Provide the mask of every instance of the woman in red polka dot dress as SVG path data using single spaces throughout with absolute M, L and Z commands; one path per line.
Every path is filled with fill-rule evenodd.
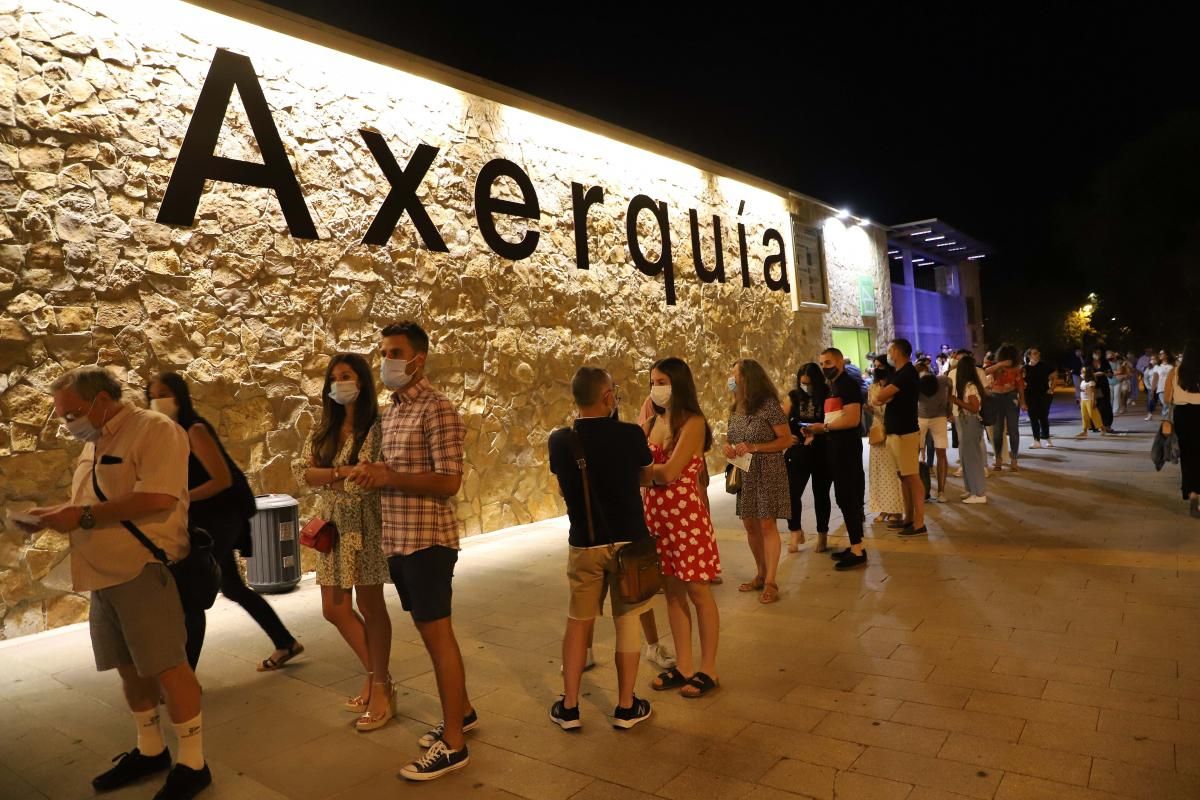
M 712 446 L 712 435 L 698 402 L 694 379 L 686 363 L 678 358 L 664 358 L 651 369 L 651 398 L 655 413 L 644 426 L 654 459 L 653 484 L 644 495 L 646 523 L 655 539 L 663 571 L 669 619 L 676 651 L 677 666 L 660 674 L 651 685 L 657 692 L 679 688 L 681 695 L 688 698 L 701 697 L 719 687 L 715 666 L 719 632 L 719 612 L 708 583 L 720 572 L 720 560 L 711 517 L 699 482 L 706 465 L 703 454 Z M 691 606 L 695 607 L 700 639 L 700 669 L 693 668 Z

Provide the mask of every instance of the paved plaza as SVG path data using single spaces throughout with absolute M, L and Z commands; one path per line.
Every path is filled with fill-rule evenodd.
M 648 690 L 654 670 L 643 663 L 638 692 L 654 703 L 652 719 L 630 731 L 615 731 L 606 719 L 616 700 L 611 624 L 597 625 L 597 667 L 585 676 L 582 732 L 565 734 L 549 721 L 546 710 L 560 692 L 559 649 L 566 603 L 564 523 L 557 519 L 468 543 L 457 568 L 455 621 L 481 726 L 469 736 L 471 766 L 434 783 L 413 786 L 396 775 L 418 752 L 416 740 L 440 715 L 430 665 L 414 628 L 389 593 L 394 629 L 392 672 L 401 685 L 400 720 L 373 734 L 358 734 L 340 703 L 360 688 L 361 670 L 322 613 L 313 580 L 272 601 L 308 651 L 279 674 L 256 673 L 253 665 L 271 652 L 268 640 L 241 609 L 221 599 L 210 614 L 208 640 L 199 671 L 204 693 L 205 744 L 215 784 L 200 797 L 218 800 L 523 797 L 531 800 L 880 798 L 885 800 L 1200 798 L 1200 527 L 1179 499 L 1177 466 L 1156 474 L 1148 456 L 1153 427 L 1134 413 L 1117 419 L 1126 436 L 1073 441 L 1077 426 L 1069 396 L 1059 396 L 1058 449 L 1024 452 L 1021 471 L 989 479 L 989 506 L 932 505 L 929 537 L 906 541 L 876 526 L 868 532 L 869 569 L 840 574 L 808 544 L 780 567 L 781 603 L 765 607 L 736 587 L 754 571 L 730 497 L 714 484 L 712 499 L 727 582 L 715 589 L 722 615 L 720 690 L 698 701 Z M 91 797 L 90 778 L 133 743 L 133 729 L 114 674 L 96 674 L 85 628 L 0 645 L 0 799 Z M 149 799 L 161 783 L 157 779 L 111 796 Z M 950 498 L 961 497 L 961 481 L 951 479 Z M 657 623 L 668 631 L 660 597 Z

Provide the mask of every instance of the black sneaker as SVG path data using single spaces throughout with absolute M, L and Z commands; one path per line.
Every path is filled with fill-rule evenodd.
M 865 566 L 868 562 L 868 558 L 865 549 L 861 556 L 852 554 L 838 561 L 833 568 L 838 571 L 845 571 L 854 569 L 861 566 Z
M 573 730 L 581 727 L 580 714 L 578 705 L 569 709 L 565 707 L 564 702 L 565 698 L 561 697 L 552 705 L 550 712 L 550 718 L 564 730 Z
M 154 796 L 153 800 L 190 800 L 211 784 L 211 771 L 206 763 L 201 769 L 196 770 L 181 764 L 176 764 L 171 770 L 164 785 Z
M 898 535 L 908 537 L 928 534 L 927 526 L 923 526 L 919 528 L 913 528 L 910 526 L 900 531 Z
M 97 792 L 102 792 L 115 790 L 155 773 L 169 769 L 171 765 L 170 752 L 165 748 L 160 754 L 153 756 L 144 756 L 136 747 L 131 751 L 119 755 L 112 760 L 117 765 L 92 779 L 92 785 Z
M 425 734 L 419 739 L 419 746 L 426 749 L 430 747 L 444 735 L 445 729 L 444 720 Z M 476 708 L 472 710 L 465 718 L 464 716 L 462 729 L 464 734 L 478 727 L 479 722 Z
M 830 553 L 830 558 L 835 561 L 837 561 L 847 557 L 853 555 L 852 549 L 848 547 L 843 550 L 834 551 Z
M 421 758 L 401 769 L 400 775 L 407 779 L 415 781 L 426 781 L 435 779 L 449 772 L 463 768 L 469 763 L 469 754 L 466 745 L 458 750 L 450 750 L 444 741 L 438 739 Z
M 632 705 L 628 708 L 616 707 L 613 719 L 613 728 L 630 729 L 651 716 L 651 706 L 649 702 L 634 695 Z

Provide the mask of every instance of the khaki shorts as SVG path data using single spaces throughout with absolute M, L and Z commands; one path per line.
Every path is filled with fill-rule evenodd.
M 899 435 L 887 435 L 886 440 L 886 446 L 896 463 L 901 477 L 919 474 L 919 457 L 921 438 L 920 431 Z
M 637 652 L 640 648 L 640 637 L 636 617 L 649 607 L 650 601 L 635 605 L 625 603 L 620 593 L 616 554 L 625 543 L 609 546 L 605 545 L 587 548 L 570 547 L 568 559 L 569 604 L 568 617 L 575 620 L 591 620 L 603 615 L 604 600 L 608 595 L 617 635 L 616 652 Z
M 142 677 L 154 677 L 171 668 L 186 662 L 186 632 L 182 607 L 174 579 L 168 568 L 160 563 L 147 564 L 139 576 L 125 583 L 92 592 L 89 619 L 91 638 L 96 666 L 99 672 L 132 664 Z
M 948 449 L 948 424 L 945 417 L 936 417 L 934 418 L 919 418 L 919 448 L 924 445 L 927 433 L 932 435 L 935 449 Z

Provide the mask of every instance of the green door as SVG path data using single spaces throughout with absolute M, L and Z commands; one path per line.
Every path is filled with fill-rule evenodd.
M 849 328 L 832 328 L 833 346 L 841 351 L 845 357 L 861 368 L 865 368 L 868 354 L 872 352 L 872 333 L 871 329 Z

